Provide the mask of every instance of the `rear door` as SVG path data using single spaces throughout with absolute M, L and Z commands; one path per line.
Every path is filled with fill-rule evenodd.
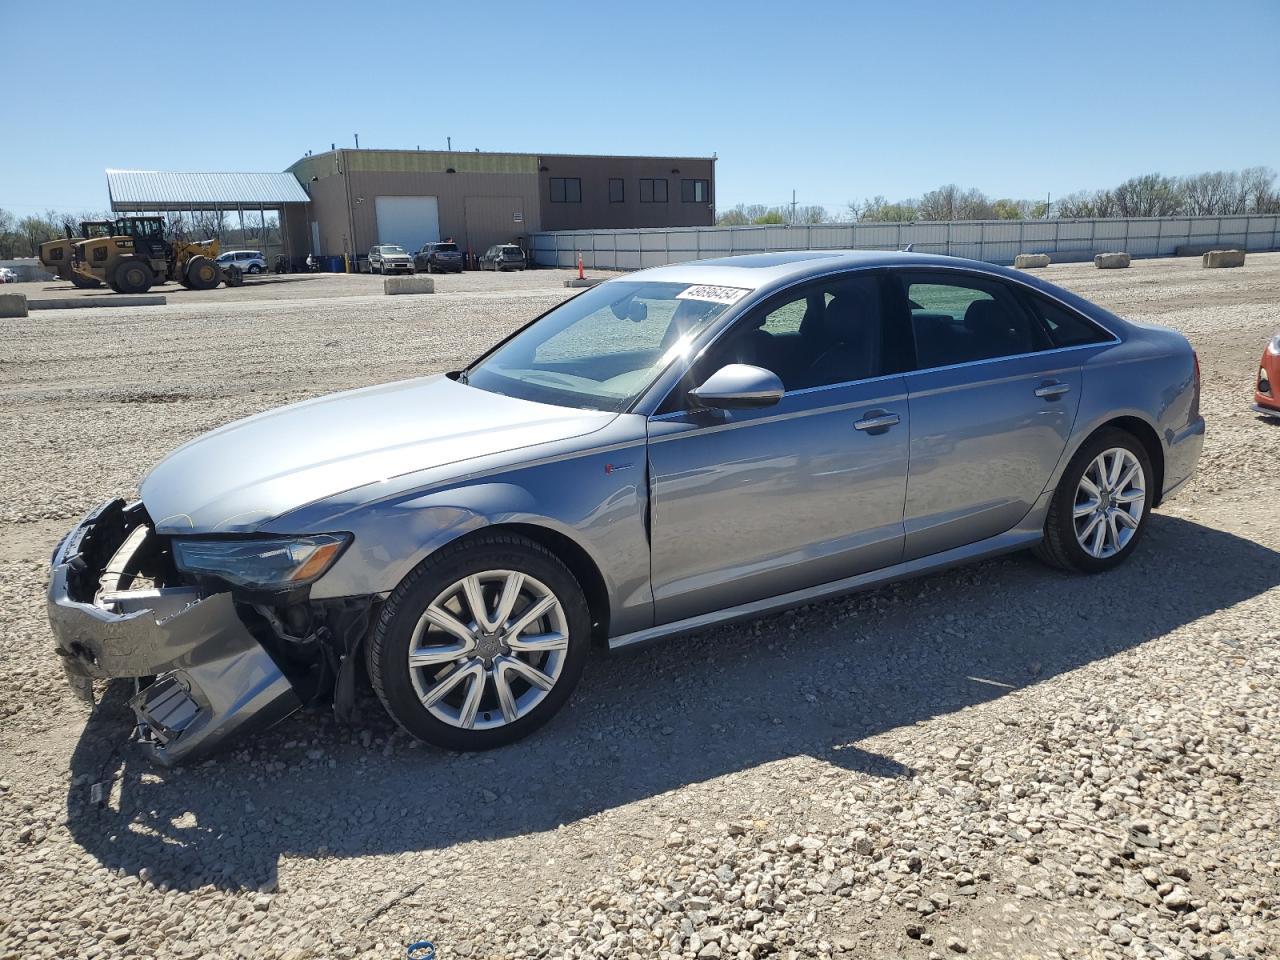
M 1079 351 L 1056 349 L 1043 326 L 1009 285 L 990 276 L 960 272 L 896 270 L 902 311 L 907 311 L 916 349 L 916 370 L 906 375 L 911 417 L 910 458 L 905 511 L 905 561 L 931 555 L 998 535 L 1015 527 L 1037 503 L 1066 447 L 1079 403 L 1082 377 Z

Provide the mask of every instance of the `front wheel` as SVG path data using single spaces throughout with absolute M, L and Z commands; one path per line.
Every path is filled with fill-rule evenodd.
M 1155 477 L 1147 450 L 1132 434 L 1118 428 L 1106 428 L 1087 440 L 1070 461 L 1054 494 L 1046 520 L 1044 540 L 1036 547 L 1037 556 L 1051 565 L 1085 574 L 1108 570 L 1123 562 L 1135 549 L 1146 524 L 1156 492 L 1150 486 Z
M 539 727 L 560 709 L 579 680 L 588 651 L 591 620 L 581 587 L 566 566 L 544 547 L 526 538 L 505 534 L 482 534 L 446 547 L 422 563 L 398 586 L 384 606 L 367 646 L 367 665 L 373 687 L 391 716 L 413 736 L 451 750 L 485 750 L 516 741 Z
M 248 268 L 248 273 L 256 275 L 262 272 L 262 268 L 257 264 L 251 264 Z

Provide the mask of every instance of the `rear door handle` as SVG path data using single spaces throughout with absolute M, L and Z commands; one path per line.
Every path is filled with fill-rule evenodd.
M 1049 399 L 1055 399 L 1067 393 L 1070 389 L 1070 385 L 1059 381 L 1050 381 L 1044 383 L 1035 390 L 1035 396 L 1040 398 Z
M 885 430 L 899 423 L 901 418 L 898 414 L 881 411 L 873 411 L 854 423 L 854 428 L 861 431 L 868 431 Z

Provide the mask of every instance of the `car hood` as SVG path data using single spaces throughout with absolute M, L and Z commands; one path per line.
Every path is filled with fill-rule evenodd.
M 141 497 L 159 533 L 248 532 L 283 513 L 354 488 L 410 473 L 591 433 L 609 423 L 617 414 L 546 405 L 486 392 L 440 375 L 335 394 L 272 410 L 227 425 L 183 445 L 160 462 L 141 482 Z

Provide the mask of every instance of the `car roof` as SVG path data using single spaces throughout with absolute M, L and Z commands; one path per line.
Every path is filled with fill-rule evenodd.
M 918 267 L 963 268 L 1026 280 L 1025 274 L 989 263 L 962 258 L 912 252 L 856 250 L 798 250 L 750 254 L 684 262 L 645 269 L 628 275 L 631 280 L 697 283 L 756 289 L 824 275 L 833 271 L 875 267 Z

